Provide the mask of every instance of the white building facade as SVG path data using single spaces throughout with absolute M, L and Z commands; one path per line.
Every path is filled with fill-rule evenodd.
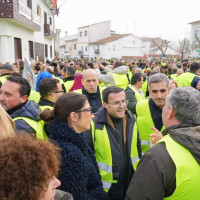
M 143 56 L 142 47 L 142 41 L 138 38 L 131 34 L 116 34 L 114 35 L 99 41 L 93 42 L 89 44 L 89 58 L 95 58 L 99 57 L 104 59 L 108 59 L 113 58 L 120 59 L 125 56 Z
M 54 40 L 56 36 L 55 31 L 54 16 L 55 10 L 52 4 L 51 0 L 8 0 L 1 2 L 0 10 L 0 61 L 3 63 L 8 62 L 13 63 L 19 59 L 24 60 L 25 57 L 28 60 L 44 61 L 48 58 L 50 60 L 54 58 Z

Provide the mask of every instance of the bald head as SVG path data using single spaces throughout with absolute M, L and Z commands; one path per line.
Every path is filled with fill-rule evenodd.
M 178 68 L 177 70 L 177 74 L 176 72 L 177 76 L 181 76 L 179 75 L 183 74 L 183 69 Z
M 94 93 L 98 90 L 97 89 L 99 83 L 98 79 L 97 74 L 93 69 L 88 69 L 84 71 L 83 76 L 82 83 L 84 87 L 85 90 L 89 93 Z

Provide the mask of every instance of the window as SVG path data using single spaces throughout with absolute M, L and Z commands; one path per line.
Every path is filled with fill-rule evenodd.
M 27 5 L 31 10 L 32 8 L 32 0 L 27 0 Z
M 82 32 L 81 33 L 80 31 L 79 36 L 82 37 Z
M 52 25 L 52 18 L 50 16 L 49 19 L 50 25 Z
M 48 57 L 48 45 L 45 44 L 45 57 Z
M 50 56 L 52 59 L 52 46 L 50 46 Z
M 87 52 L 87 47 L 85 47 L 85 51 Z
M 87 36 L 87 31 L 85 31 L 84 34 L 84 36 Z
M 76 44 L 74 44 L 74 50 L 76 50 Z
M 34 59 L 34 54 L 33 41 L 29 41 L 29 57 L 33 59 Z
M 22 49 L 21 42 L 21 38 L 14 38 L 14 42 L 15 56 L 15 60 L 22 59 Z
M 194 38 L 194 42 L 198 42 L 197 41 L 196 35 L 199 39 L 200 37 L 200 30 L 195 30 Z
M 44 24 L 47 24 L 47 14 L 48 13 L 44 12 Z
M 41 16 L 41 9 L 39 5 L 37 5 L 37 15 L 40 16 Z

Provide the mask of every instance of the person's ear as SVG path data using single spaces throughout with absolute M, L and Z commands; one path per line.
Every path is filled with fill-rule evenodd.
M 77 121 L 78 117 L 77 113 L 73 112 L 71 112 L 69 116 L 72 122 L 75 123 Z
M 25 96 L 20 97 L 21 103 L 24 103 L 28 100 L 28 96 L 27 95 L 23 95 Z
M 107 109 L 108 105 L 107 103 L 103 102 L 103 106 Z

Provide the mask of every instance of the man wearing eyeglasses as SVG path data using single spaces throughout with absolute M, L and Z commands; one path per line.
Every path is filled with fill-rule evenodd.
M 108 194 L 110 200 L 123 200 L 125 196 L 129 183 L 136 168 L 137 162 L 141 156 L 140 143 L 134 116 L 130 112 L 126 110 L 127 106 L 125 93 L 123 89 L 119 87 L 115 86 L 110 86 L 105 89 L 102 94 L 103 98 L 103 107 L 99 109 L 95 117 L 92 122 L 91 130 L 89 132 L 85 132 L 83 135 L 87 140 L 89 145 L 95 153 L 96 159 L 99 167 L 103 185 L 104 189 Z
M 39 92 L 41 97 L 39 103 L 38 103 L 42 111 L 43 110 L 46 108 L 53 109 L 53 107 L 58 98 L 65 92 L 62 90 L 62 86 L 59 80 L 58 79 L 48 78 L 44 78 L 39 84 Z

